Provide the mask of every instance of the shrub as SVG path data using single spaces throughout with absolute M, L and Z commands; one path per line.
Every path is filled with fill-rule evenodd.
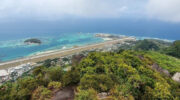
M 40 86 L 33 92 L 32 96 L 32 100 L 49 100 L 51 97 L 51 91 L 46 88 L 42 86 Z
M 60 89 L 62 86 L 63 85 L 59 82 L 52 81 L 54 82 L 50 82 L 48 85 L 48 89 L 52 90 L 55 89 Z
M 92 88 L 100 92 L 103 92 L 108 91 L 112 88 L 113 84 L 113 82 L 109 76 L 103 74 L 99 75 L 89 75 L 87 74 L 85 75 L 81 78 L 80 85 L 81 88 L 84 89 Z
M 62 79 L 63 73 L 63 69 L 62 71 L 61 67 L 51 67 L 47 69 L 45 77 L 48 78 L 53 81 L 61 81 Z
M 79 90 L 78 94 L 76 94 L 75 99 L 76 100 L 98 100 L 97 97 L 97 92 L 93 89 L 90 89 L 86 90 Z

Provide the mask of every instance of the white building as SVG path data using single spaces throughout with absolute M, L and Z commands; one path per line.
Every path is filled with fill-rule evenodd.
M 9 79 L 9 75 L 7 71 L 5 70 L 0 70 L 0 83 L 1 83 L 8 80 Z

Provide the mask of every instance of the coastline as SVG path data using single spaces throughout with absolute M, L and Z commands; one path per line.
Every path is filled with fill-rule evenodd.
M 32 61 L 32 59 L 37 58 L 35 59 L 39 59 L 34 56 L 40 56 L 52 54 L 56 52 L 67 51 L 71 49 L 73 49 L 83 47 L 88 45 L 92 45 L 96 44 L 103 43 L 110 41 L 112 41 L 123 38 L 133 38 L 137 40 L 150 39 L 155 39 L 164 41 L 169 42 L 174 42 L 171 40 L 162 39 L 156 38 L 146 37 L 142 37 L 128 36 L 115 34 L 109 33 L 97 33 L 93 35 L 97 38 L 103 39 L 101 41 L 97 41 L 89 43 L 85 43 L 81 44 L 81 43 L 77 45 L 76 44 L 74 45 L 75 44 L 71 45 L 65 45 L 61 47 L 57 46 L 57 47 L 50 48 L 45 50 L 39 51 L 32 53 L 29 54 L 24 56 L 15 58 L 16 59 L 5 60 L 0 62 L 0 69 L 5 68 L 16 66 L 24 63 L 28 63 L 26 62 L 21 62 L 20 58 L 21 59 L 23 59 L 27 60 Z M 19 64 L 7 65 L 6 67 L 6 63 L 13 62 L 15 61 L 20 63 Z M 79 52 L 81 52 L 80 50 Z M 35 62 L 37 62 L 36 60 Z M 33 61 L 34 63 L 34 60 Z
M 10 61 L 0 63 L 0 69 L 4 69 L 20 65 L 21 64 L 32 62 L 35 63 L 48 59 L 51 59 L 64 56 L 69 55 L 75 53 L 81 52 L 82 51 L 94 49 L 104 47 L 104 46 L 118 43 L 130 40 L 131 40 L 135 39 L 131 37 L 123 37 L 125 38 L 114 40 L 106 41 L 99 43 L 89 44 L 84 46 L 80 46 L 78 47 L 65 49 L 63 50 L 64 49 L 57 50 L 53 50 L 46 52 L 44 52 L 41 54 L 34 55 L 23 58 L 18 59 Z
M 37 56 L 43 54 L 56 52 L 62 50 L 60 51 L 65 50 L 66 50 L 75 48 L 84 46 L 89 45 L 100 43 L 106 42 L 107 41 L 111 41 L 109 40 L 104 40 L 103 38 L 103 41 L 91 43 L 86 43 L 77 45 L 73 45 L 69 46 L 71 45 L 66 46 L 62 46 L 60 49 L 58 45 L 58 47 L 54 47 L 50 49 L 45 49 L 47 50 L 40 51 L 27 55 L 26 57 L 36 56 L 37 54 Z M 9 61 L 4 61 L 7 62 Z M 15 60 L 15 59 L 14 58 L 14 60 Z M 2 61 L 2 63 L 3 63 L 3 62 Z
M 33 45 L 28 45 L 24 44 L 24 40 L 29 39 L 27 38 L 22 39 L 18 40 L 2 41 L 0 41 L 0 47 L 1 51 L 0 56 L 0 63 L 7 62 L 14 60 L 20 59 L 22 58 L 26 58 L 26 57 L 35 55 L 40 54 L 45 52 L 49 52 L 57 50 L 61 50 L 73 48 L 75 46 L 82 46 L 90 44 L 99 43 L 101 42 L 113 40 L 113 38 L 122 37 L 130 37 L 138 39 L 136 40 L 151 39 L 155 39 L 164 41 L 168 42 L 172 42 L 176 40 L 170 40 L 161 38 L 149 37 L 142 36 L 142 37 L 131 35 L 127 35 L 112 33 L 90 33 L 92 34 L 86 33 L 82 33 L 84 34 L 78 34 L 78 37 L 73 34 L 63 35 L 62 36 L 60 35 L 56 37 L 51 36 L 50 38 L 46 37 L 35 37 L 43 41 L 42 45 L 37 45 L 31 44 Z M 101 34 L 99 35 L 103 37 L 96 37 L 97 34 Z M 34 37 L 30 37 L 28 38 L 32 38 Z
M 34 54 L 48 51 L 55 50 L 70 48 L 71 48 L 74 46 L 80 46 L 95 43 L 99 43 L 105 41 L 101 38 L 95 37 L 94 35 L 95 33 L 90 34 L 88 33 L 83 33 L 81 34 L 62 34 L 55 36 L 43 36 L 29 37 L 21 39 L 14 40 L 10 40 L 2 41 L 0 39 L 0 50 L 1 48 L 0 57 L 0 63 L 9 61 L 18 59 L 28 57 L 26 56 L 30 56 Z M 42 44 L 40 45 L 33 45 L 35 44 L 29 45 L 25 44 L 24 41 L 29 38 L 37 38 L 41 40 L 42 42 Z

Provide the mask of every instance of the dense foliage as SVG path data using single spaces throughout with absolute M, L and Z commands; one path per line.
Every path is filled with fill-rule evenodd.
M 80 92 L 76 95 L 75 100 L 98 100 L 97 93 L 94 89 L 89 89 L 87 90 L 81 90 L 77 91 Z
M 152 64 L 154 63 L 153 60 L 148 57 L 146 57 L 145 53 L 141 53 L 130 51 L 124 51 L 120 53 L 121 54 L 108 52 L 104 53 L 99 52 L 99 53 L 95 52 L 88 55 L 85 59 L 81 61 L 80 65 L 77 67 L 80 73 L 81 78 L 79 88 L 82 90 L 87 90 L 90 88 L 92 88 L 98 92 L 107 92 L 111 94 L 113 100 L 114 99 L 124 99 L 133 98 L 138 100 L 143 99 L 143 100 L 162 99 L 177 99 L 179 95 L 177 95 L 179 87 L 179 84 L 176 83 L 166 76 L 162 75 L 156 71 L 151 69 Z M 180 67 L 180 66 L 176 65 L 174 66 L 170 66 L 175 68 Z M 164 63 L 166 62 L 161 62 Z
M 63 74 L 63 70 L 59 67 L 51 67 L 49 68 L 43 66 L 37 67 L 32 71 L 32 75 L 30 76 L 26 76 L 22 78 L 19 78 L 15 83 L 9 82 L 5 84 L 0 87 L 0 100 L 30 100 L 31 98 L 34 100 L 44 100 L 49 99 L 52 95 L 52 91 L 57 90 L 55 89 L 59 89 L 62 87 L 61 82 Z
M 157 43 L 156 43 L 153 41 L 146 39 L 144 40 L 142 40 L 138 41 L 134 48 L 136 50 L 159 50 L 160 48 Z
M 149 52 L 140 52 L 128 50 L 122 50 L 116 53 L 114 52 L 95 52 L 89 53 L 87 57 L 79 57 L 83 60 L 79 61 L 74 60 L 71 70 L 65 72 L 62 67 L 56 66 L 58 67 L 51 66 L 47 63 L 43 64 L 48 66 L 42 66 L 34 68 L 31 75 L 20 78 L 15 82 L 9 82 L 5 84 L 0 87 L 0 99 L 3 100 L 49 100 L 52 96 L 55 91 L 67 86 L 72 86 L 72 85 L 77 87 L 76 91 L 75 100 L 96 100 L 100 98 L 96 95 L 99 93 L 108 93 L 107 98 L 111 100 L 159 100 L 163 99 L 168 100 L 179 99 L 180 94 L 180 84 L 175 82 L 169 77 L 154 70 L 151 67 L 155 62 L 172 73 L 179 72 L 180 70 L 180 60 L 166 55 L 155 52 L 147 51 Z
M 132 43 L 132 45 L 130 45 L 130 50 L 131 49 L 135 50 L 139 50 L 148 51 L 146 50 L 150 51 L 149 50 L 153 51 L 157 51 L 174 57 L 180 58 L 180 40 L 177 40 L 172 43 L 173 42 L 168 42 L 160 40 L 150 39 L 143 39 L 145 40 L 140 40 L 136 42 Z M 125 50 L 127 47 L 129 50 L 129 47 L 126 46 Z
M 171 45 L 173 44 L 170 42 L 165 41 L 161 40 L 153 39 L 146 39 L 142 40 L 139 40 L 136 42 L 131 43 L 135 45 L 130 47 L 132 47 L 132 49 L 137 50 L 146 50 L 147 51 L 148 50 L 159 51 L 170 46 Z
M 176 40 L 178 41 L 174 41 L 172 45 L 168 48 L 165 49 L 165 53 L 172 56 L 179 58 L 180 58 L 180 40 Z

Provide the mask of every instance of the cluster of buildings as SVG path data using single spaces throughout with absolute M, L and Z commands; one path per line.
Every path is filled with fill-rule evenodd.
M 24 64 L 14 67 L 13 67 L 6 69 L 0 70 L 0 84 L 1 84 L 9 80 L 15 80 L 19 77 L 23 75 L 22 74 L 28 71 L 33 68 L 34 64 L 35 63 L 26 63 L 28 64 Z

